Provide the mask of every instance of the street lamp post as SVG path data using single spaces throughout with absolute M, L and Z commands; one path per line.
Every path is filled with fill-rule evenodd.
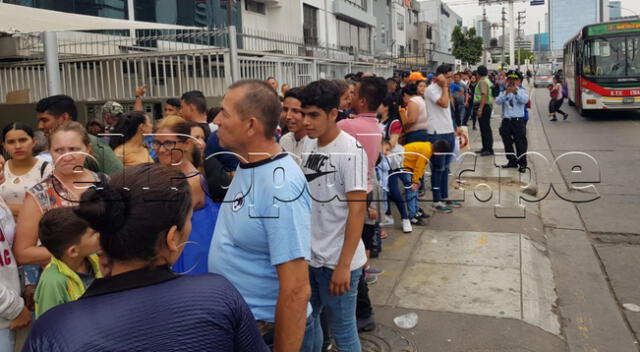
M 622 10 L 625 10 L 630 12 L 633 13 L 636 18 L 640 19 L 640 16 L 634 11 L 628 8 L 622 7 L 618 7 Z M 608 5 L 609 8 L 616 8 L 616 6 L 612 5 Z

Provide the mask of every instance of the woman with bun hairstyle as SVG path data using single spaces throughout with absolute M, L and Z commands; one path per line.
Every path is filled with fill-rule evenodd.
M 236 289 L 222 276 L 211 274 L 184 276 L 174 273 L 170 268 L 180 255 L 190 234 L 192 209 L 190 187 L 181 172 L 163 165 L 146 163 L 127 168 L 126 173 L 115 174 L 108 183 L 87 190 L 82 196 L 80 204 L 74 208 L 75 213 L 89 223 L 90 227 L 100 232 L 100 243 L 103 250 L 103 266 L 110 275 L 101 279 L 96 279 L 79 300 L 53 308 L 36 321 L 23 351 L 204 351 L 267 351 L 250 310 Z
M 134 111 L 123 115 L 118 121 L 112 133 L 119 133 L 123 137 L 112 136 L 110 139 L 110 145 L 116 155 L 123 163 L 125 167 L 153 161 L 145 143 L 145 134 L 152 133 L 152 124 L 148 116 L 143 113 L 138 111 Z
M 87 188 L 105 176 L 101 176 L 83 167 L 85 160 L 91 154 L 89 135 L 80 123 L 73 121 L 68 121 L 60 124 L 51 131 L 49 137 L 49 150 L 54 161 L 54 169 L 50 176 L 34 186 L 27 192 L 17 220 L 17 230 L 15 242 L 13 248 L 16 259 L 20 265 L 44 265 L 50 262 L 51 255 L 46 249 L 38 244 L 38 223 L 45 212 L 53 208 L 77 205 L 78 201 Z
M 33 186 L 41 181 L 51 173 L 52 165 L 48 162 L 39 159 L 34 156 L 33 151 L 36 142 L 34 136 L 34 132 L 32 128 L 20 122 L 14 122 L 6 126 L 2 131 L 2 142 L 3 148 L 8 157 L 7 161 L 4 165 L 3 172 L 5 181 L 0 186 L 0 195 L 4 200 L 10 209 L 16 219 L 24 201 L 25 193 Z
M 202 162 L 201 149 L 196 145 L 201 142 L 190 135 L 191 131 L 190 124 L 185 121 L 179 121 L 173 124 L 164 124 L 157 130 L 152 144 L 158 156 L 159 163 L 170 167 L 184 174 L 191 189 L 191 195 L 193 211 L 193 217 L 191 222 L 193 226 L 189 240 L 181 256 L 173 266 L 173 270 L 178 273 L 195 274 L 208 272 L 208 254 L 220 204 L 213 202 L 209 194 L 206 179 L 199 170 Z

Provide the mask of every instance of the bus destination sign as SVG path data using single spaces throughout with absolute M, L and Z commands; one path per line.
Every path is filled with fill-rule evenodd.
M 588 35 L 601 35 L 618 33 L 635 32 L 640 32 L 640 22 L 618 22 L 620 23 L 607 24 L 595 25 L 588 28 Z

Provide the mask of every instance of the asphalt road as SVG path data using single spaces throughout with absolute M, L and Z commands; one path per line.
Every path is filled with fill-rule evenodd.
M 640 208 L 640 184 L 638 176 L 640 172 L 640 112 L 604 112 L 588 117 L 581 117 L 574 108 L 566 104 L 561 108 L 571 116 L 565 121 L 550 122 L 544 117 L 543 127 L 554 156 L 573 151 L 583 152 L 592 156 L 598 162 L 601 179 L 596 188 L 600 196 L 598 200 L 578 205 L 579 211 L 590 233 L 601 235 L 640 235 L 640 218 L 637 213 Z M 539 111 L 544 111 L 547 100 L 545 89 L 536 89 L 536 95 Z
M 542 125 L 542 130 L 552 158 L 556 158 L 566 152 L 578 152 L 590 156 L 597 166 L 588 170 L 589 181 L 594 181 L 596 191 L 584 192 L 585 199 L 591 196 L 598 199 L 589 202 L 569 204 L 563 201 L 543 201 L 543 214 L 556 220 L 550 231 L 550 257 L 554 267 L 554 273 L 565 330 L 570 350 L 607 351 L 637 351 L 640 332 L 640 312 L 635 312 L 622 308 L 625 303 L 640 305 L 640 276 L 638 272 L 640 265 L 640 180 L 640 112 L 602 112 L 589 117 L 580 116 L 576 109 L 565 104 L 562 109 L 570 115 L 566 121 L 551 122 L 545 115 L 548 95 L 545 89 L 536 89 L 534 99 Z M 575 176 L 569 164 L 559 168 L 565 182 Z

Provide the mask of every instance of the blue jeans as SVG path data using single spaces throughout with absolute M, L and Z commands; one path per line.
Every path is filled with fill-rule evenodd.
M 407 202 L 403 195 L 400 184 L 405 188 L 411 186 L 406 181 L 408 175 L 410 174 L 397 172 L 389 175 L 389 193 L 391 199 L 397 207 L 400 213 L 402 219 L 409 219 L 408 211 L 407 206 Z
M 14 332 L 8 329 L 0 329 L 0 352 L 13 352 L 14 348 L 15 341 L 15 337 Z
M 335 341 L 339 351 L 352 351 L 357 352 L 361 351 L 361 346 L 357 330 L 356 315 L 356 305 L 359 279 L 363 272 L 362 268 L 351 271 L 350 284 L 350 290 L 340 296 L 331 296 L 329 293 L 329 286 L 333 274 L 333 270 L 325 267 L 317 268 L 309 267 L 311 291 L 312 291 L 311 302 L 313 309 L 312 315 L 314 322 L 311 329 L 306 330 L 301 352 L 321 352 L 323 340 L 322 328 L 320 322 L 320 315 L 324 308 L 328 314 L 328 324 L 331 335 Z
M 455 144 L 455 137 L 454 133 L 449 133 L 447 134 L 438 134 L 428 135 L 429 141 L 433 144 L 439 140 L 443 140 L 449 143 L 450 149 L 450 153 L 443 155 L 437 155 L 434 153 L 430 160 L 431 172 L 432 172 L 431 179 L 433 198 L 433 202 L 439 202 L 448 199 L 448 184 L 449 166 L 451 162 L 453 148 Z

